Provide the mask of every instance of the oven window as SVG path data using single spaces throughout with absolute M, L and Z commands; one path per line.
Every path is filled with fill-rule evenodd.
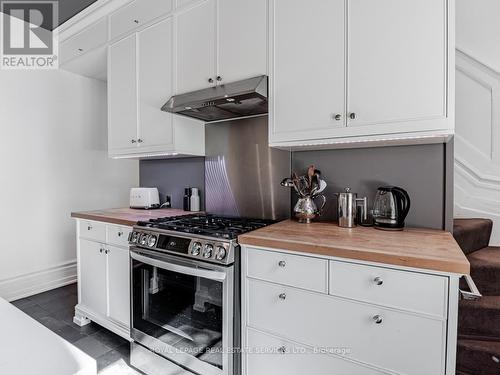
M 192 355 L 205 362 L 222 369 L 222 322 L 223 286 L 222 282 L 175 272 L 162 269 L 133 260 L 132 278 L 133 282 L 133 327 L 138 330 L 169 345 L 173 350 L 162 353 L 160 348 L 153 348 L 158 353 L 171 358 L 179 351 Z

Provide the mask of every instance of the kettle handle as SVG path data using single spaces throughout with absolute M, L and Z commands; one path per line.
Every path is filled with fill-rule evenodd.
M 400 216 L 399 214 L 400 220 L 400 222 L 403 223 L 410 210 L 410 202 L 411 204 L 410 198 L 408 194 L 404 189 L 397 187 L 393 187 L 393 191 L 401 198 L 402 205 L 401 210 L 402 212 Z
M 321 207 L 317 210 L 317 214 L 320 216 L 321 215 L 324 208 L 326 204 L 326 197 L 322 194 L 315 196 L 317 197 L 321 197 L 322 201 Z

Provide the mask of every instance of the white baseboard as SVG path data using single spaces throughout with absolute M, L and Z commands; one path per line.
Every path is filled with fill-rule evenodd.
M 77 267 L 76 260 L 74 260 L 43 270 L 14 277 L 0 280 L 0 296 L 8 301 L 12 301 L 34 295 L 46 291 L 77 282 Z

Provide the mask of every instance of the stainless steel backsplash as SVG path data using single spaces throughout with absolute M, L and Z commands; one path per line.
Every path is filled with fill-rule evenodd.
M 210 124 L 206 125 L 205 191 L 206 212 L 221 215 L 272 219 L 282 219 L 290 216 L 290 189 L 280 187 L 280 181 L 291 174 L 291 153 L 287 151 L 272 149 L 268 146 L 268 132 L 267 117 L 260 117 L 234 121 Z

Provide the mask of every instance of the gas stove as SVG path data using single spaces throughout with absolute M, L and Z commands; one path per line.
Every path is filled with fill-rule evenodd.
M 237 239 L 238 235 L 273 224 L 275 221 L 270 220 L 226 217 L 204 214 L 194 214 L 183 216 L 167 217 L 138 222 L 130 235 L 129 240 L 131 246 L 184 256 L 202 261 L 227 265 L 234 263 L 234 250 L 238 246 Z

